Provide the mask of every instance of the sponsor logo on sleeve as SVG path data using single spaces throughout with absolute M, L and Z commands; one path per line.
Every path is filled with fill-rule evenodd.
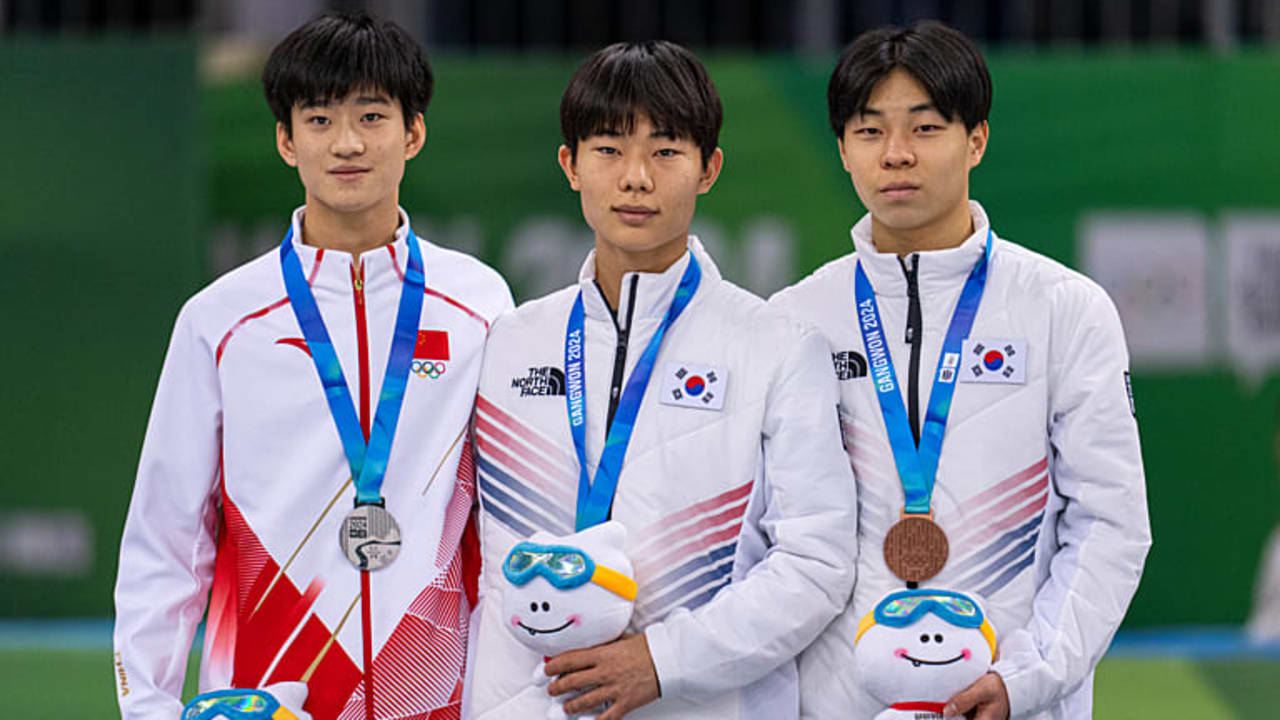
M 1136 418 L 1136 406 L 1130 373 L 1127 369 L 1123 374 L 1124 383 L 1126 392 L 1128 398 L 1131 415 Z
M 114 653 L 114 662 L 117 678 L 117 684 L 120 697 L 126 697 L 130 692 L 128 677 L 123 660 L 122 654 L 119 652 Z
M 527 375 L 512 378 L 511 388 L 519 390 L 520 397 L 539 396 L 565 396 L 565 376 L 563 371 L 559 368 L 551 366 L 529 367 Z

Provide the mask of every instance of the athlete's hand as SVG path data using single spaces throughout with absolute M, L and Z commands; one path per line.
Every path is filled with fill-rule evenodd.
M 554 696 L 584 690 L 582 695 L 566 701 L 564 708 L 566 714 L 585 713 L 611 702 L 607 710 L 598 716 L 598 720 L 621 720 L 627 713 L 659 698 L 661 690 L 644 634 L 623 635 L 617 640 L 585 649 L 564 652 L 546 661 L 545 673 L 551 677 L 560 676 L 549 685 L 548 692 Z
M 964 716 L 973 720 L 1007 720 L 1010 715 L 1010 706 L 1006 687 L 1000 675 L 994 672 L 988 672 L 967 688 L 950 699 L 943 710 L 943 717 Z

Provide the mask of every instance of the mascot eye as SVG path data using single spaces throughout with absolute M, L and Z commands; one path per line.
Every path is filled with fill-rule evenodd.
M 920 637 L 920 641 L 923 643 L 928 643 L 930 639 L 928 634 L 922 634 Z
M 530 609 L 533 613 L 538 611 L 538 606 L 536 602 L 531 602 L 530 605 Z
M 542 610 L 545 611 L 550 611 L 550 605 L 549 603 L 544 601 L 542 604 Z
M 935 642 L 939 643 L 939 644 L 943 642 L 944 637 L 940 634 L 935 634 L 934 637 Z

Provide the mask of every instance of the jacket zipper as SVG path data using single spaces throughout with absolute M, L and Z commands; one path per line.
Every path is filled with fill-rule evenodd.
M 910 345 L 910 355 L 908 381 L 908 404 L 909 420 L 915 443 L 918 447 L 920 436 L 919 409 L 919 371 L 922 340 L 922 316 L 919 297 L 918 278 L 919 254 L 912 254 L 910 268 L 900 256 L 899 262 L 906 278 L 908 302 L 908 313 L 904 341 Z
M 370 434 L 370 410 L 368 344 L 367 339 L 367 325 L 364 294 L 364 266 L 361 262 L 358 268 L 354 263 L 350 268 L 352 283 L 359 358 L 360 414 L 361 424 L 366 443 Z
M 358 350 L 360 397 L 359 415 L 364 438 L 367 444 L 370 433 L 370 412 L 369 373 L 367 323 L 364 292 L 364 267 L 362 263 L 350 265 Z M 371 592 L 369 572 L 361 572 L 361 604 L 365 710 L 366 720 L 374 720 L 374 689 L 371 618 Z
M 622 328 L 618 321 L 618 313 L 610 306 L 611 314 L 617 333 L 617 341 L 610 393 L 610 398 L 605 432 L 607 436 L 612 424 L 620 399 L 624 377 L 629 333 L 632 324 L 638 280 L 638 275 L 633 275 L 628 303 L 626 326 Z M 604 294 L 598 283 L 596 285 L 604 300 Z M 609 306 L 606 298 L 604 303 Z

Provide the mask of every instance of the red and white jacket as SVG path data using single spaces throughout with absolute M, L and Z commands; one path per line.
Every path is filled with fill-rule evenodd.
M 397 562 L 370 574 L 371 618 L 362 622 L 360 573 L 341 554 L 338 527 L 354 503 L 349 467 L 314 365 L 286 295 L 277 248 L 223 276 L 190 299 L 179 314 L 155 397 L 122 543 L 116 591 L 115 656 L 119 704 L 125 720 L 173 720 L 181 710 L 180 694 L 193 633 L 208 607 L 199 688 L 250 687 L 306 678 L 310 689 L 305 709 L 317 720 L 366 717 L 369 703 L 376 718 L 458 718 L 469 606 L 462 590 L 460 542 L 475 493 L 465 431 L 470 419 L 489 322 L 513 303 L 503 278 L 475 259 L 419 239 L 427 279 L 417 346 L 382 493 L 404 536 Z M 293 214 L 295 246 L 334 345 L 367 437 L 383 380 L 407 257 L 408 216 L 404 214 L 394 242 L 359 256 L 302 245 L 302 207 Z M 373 682 L 364 683 L 363 643 L 372 643 Z

